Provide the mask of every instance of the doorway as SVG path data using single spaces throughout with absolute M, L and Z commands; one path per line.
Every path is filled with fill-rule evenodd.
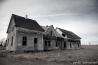
M 66 48 L 66 42 L 64 42 L 64 48 Z
M 37 48 L 38 38 L 34 38 L 34 50 L 37 51 L 38 49 Z

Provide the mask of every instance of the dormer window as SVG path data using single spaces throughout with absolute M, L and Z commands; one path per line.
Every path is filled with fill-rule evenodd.
M 63 34 L 61 35 L 65 37 L 65 34 Z

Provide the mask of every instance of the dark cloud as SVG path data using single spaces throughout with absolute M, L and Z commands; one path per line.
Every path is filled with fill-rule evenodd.
M 53 13 L 51 14 L 55 13 L 54 14 L 58 13 L 56 14 L 65 13 L 73 13 L 86 15 L 89 14 L 96 14 L 97 10 L 98 3 L 97 5 L 98 0 L 41 0 L 40 2 L 36 2 L 37 4 L 43 7 L 42 10 L 43 8 L 48 11 L 45 12 L 49 12 L 49 14 Z
M 2 3 L 7 0 L 0 0 L 0 3 Z
M 98 24 L 98 0 L 0 0 L 0 11 L 2 10 L 2 12 L 0 12 L 0 16 L 1 16 L 0 19 L 1 22 L 0 23 L 2 26 L 0 26 L 0 30 L 2 30 L 2 32 L 0 32 L 2 38 L 5 34 L 7 26 L 4 24 L 8 24 L 8 19 L 11 19 L 9 18 L 11 14 L 12 11 L 15 15 L 16 13 L 19 15 L 25 16 L 24 15 L 29 13 L 31 17 L 31 18 L 35 18 L 32 16 L 35 16 L 38 22 L 39 23 L 43 25 L 52 24 L 55 26 L 70 30 L 74 32 L 74 31 L 78 33 L 79 32 L 80 32 L 79 34 L 82 38 L 83 39 L 88 40 L 86 41 L 91 40 L 95 40 L 95 38 L 98 39 L 98 34 L 97 36 L 98 30 L 97 32 Z M 87 34 L 87 35 L 86 37 L 83 33 Z M 88 39 L 91 38 L 94 37 L 94 39 Z M 2 4 L 2 8 L 1 6 Z M 82 34 L 84 35 L 81 35 Z
M 96 2 L 94 2 L 96 9 L 95 7 L 95 12 L 98 13 L 98 0 L 94 0 Z
M 0 8 L 4 2 L 8 0 L 0 0 Z

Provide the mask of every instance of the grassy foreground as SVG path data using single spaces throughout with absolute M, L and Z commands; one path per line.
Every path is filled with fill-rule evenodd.
M 98 48 L 97 44 L 95 47 L 95 45 L 87 46 L 85 45 L 84 47 L 83 45 L 81 49 L 74 50 L 76 49 L 72 50 L 56 50 L 45 52 L 40 52 L 32 53 L 34 52 L 27 53 L 13 54 L 5 52 L 0 53 L 0 65 L 98 65 Z

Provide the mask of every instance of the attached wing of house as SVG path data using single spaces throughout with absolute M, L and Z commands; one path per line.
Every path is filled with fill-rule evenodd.
M 74 33 L 70 31 L 65 30 L 60 28 L 56 28 L 60 31 L 58 32 L 64 37 L 66 37 L 70 39 L 81 39 L 79 36 Z M 62 33 L 60 33 L 60 32 L 61 32 Z
M 64 38 L 65 39 L 64 43 L 64 47 L 68 49 L 75 49 L 80 48 L 81 44 L 81 39 L 80 41 L 81 38 L 77 35 L 74 33 L 70 31 L 65 30 L 60 28 L 56 28 L 56 31 L 60 33 L 58 34 L 61 34 Z M 65 43 L 65 41 L 66 41 L 66 42 Z
M 42 26 L 42 27 L 45 31 L 45 35 L 50 34 L 51 30 L 53 34 L 53 36 L 63 38 L 63 36 L 59 34 L 56 30 L 57 29 L 54 29 L 53 25 L 49 25 L 51 26 Z

